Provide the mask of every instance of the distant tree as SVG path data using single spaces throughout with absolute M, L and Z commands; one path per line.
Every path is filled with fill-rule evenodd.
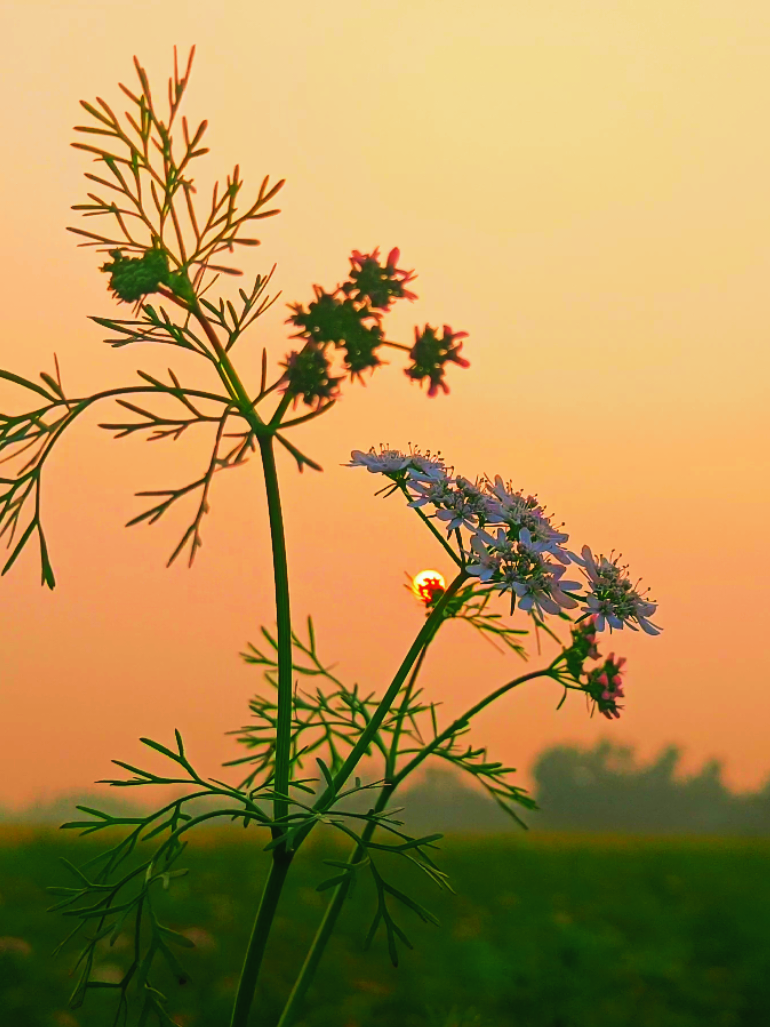
M 722 781 L 722 764 L 716 760 L 708 761 L 699 772 L 688 777 L 677 773 L 682 753 L 677 746 L 669 746 L 651 763 L 644 765 L 636 762 L 632 748 L 602 741 L 589 750 L 562 745 L 542 752 L 535 765 L 536 797 L 541 810 L 540 826 L 563 829 L 652 833 L 750 834 L 770 834 L 770 781 L 758 792 L 741 795 L 731 792 Z

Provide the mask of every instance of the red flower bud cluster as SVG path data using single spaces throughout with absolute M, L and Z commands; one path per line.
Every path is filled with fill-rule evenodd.
M 583 672 L 583 664 L 588 659 L 599 659 L 600 655 L 597 643 L 597 616 L 592 614 L 573 625 L 571 629 L 572 645 L 566 652 L 566 658 L 567 666 L 571 674 L 576 680 L 580 679 Z
M 573 645 L 579 641 L 586 650 L 585 658 L 598 659 L 600 655 L 597 644 L 597 616 L 592 614 L 574 626 L 572 631 L 573 641 Z
M 622 707 L 617 704 L 617 700 L 624 696 L 621 672 L 626 661 L 624 657 L 615 658 L 615 653 L 611 653 L 604 662 L 603 666 L 593 669 L 588 675 L 588 681 L 585 687 L 587 692 L 595 702 L 600 712 L 609 719 L 619 719 Z

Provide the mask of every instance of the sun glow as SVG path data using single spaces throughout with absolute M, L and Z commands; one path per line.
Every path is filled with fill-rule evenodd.
M 427 569 L 418 573 L 412 580 L 412 589 L 416 597 L 426 605 L 432 602 L 437 593 L 445 591 L 446 587 L 446 583 L 445 579 L 441 573 L 432 569 Z

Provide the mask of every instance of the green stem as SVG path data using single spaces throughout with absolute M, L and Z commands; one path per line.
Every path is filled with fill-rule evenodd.
M 456 731 L 463 727 L 478 713 L 498 698 L 514 688 L 538 677 L 553 677 L 552 669 L 553 663 L 549 667 L 537 671 L 533 671 L 505 684 L 481 700 L 462 715 L 456 719 L 430 743 L 417 752 L 412 760 L 407 764 L 394 776 L 392 784 L 394 788 L 445 741 L 454 735 Z
M 345 881 L 336 886 L 302 967 L 281 1015 L 277 1027 L 289 1027 L 295 1021 L 325 951 L 350 888 L 351 881 L 349 875 Z M 362 843 L 355 846 L 348 860 L 349 865 L 359 862 L 364 855 L 366 843 L 371 839 L 376 825 L 369 822 L 362 833 Z M 388 783 L 381 791 L 373 812 L 381 812 L 386 806 L 396 786 Z
M 456 565 L 460 567 L 464 567 L 464 561 L 462 558 L 462 548 L 460 544 L 460 556 L 457 555 L 444 537 L 436 528 L 429 517 L 424 513 L 420 507 L 412 507 L 416 512 L 445 550 Z M 400 482 L 399 487 L 409 502 L 412 499 L 407 490 L 404 482 Z
M 265 480 L 273 555 L 277 626 L 277 649 L 278 681 L 275 771 L 275 790 L 283 796 L 275 799 L 275 818 L 278 822 L 287 815 L 290 772 L 292 713 L 293 709 L 292 674 L 293 667 L 288 574 L 286 544 L 272 436 L 259 436 L 259 442 Z
M 331 786 L 327 787 L 313 805 L 315 812 L 325 812 L 333 803 L 337 793 L 344 785 L 369 747 L 382 722 L 391 708 L 413 665 L 423 648 L 429 644 L 444 618 L 444 610 L 468 576 L 462 570 L 445 591 L 416 637 L 386 692 L 342 766 L 335 775 Z M 314 818 L 310 823 L 296 833 L 294 845 L 298 849 L 315 824 Z
M 398 712 L 390 749 L 386 764 L 386 777 L 389 781 L 394 777 L 398 750 L 398 743 L 401 732 L 406 711 L 418 676 L 420 672 L 429 646 L 426 645 L 421 652 L 414 666 L 408 683 L 404 692 L 404 696 Z
M 276 849 L 264 888 L 242 970 L 229 1027 L 246 1027 L 267 942 L 279 899 L 292 859 L 292 853 Z

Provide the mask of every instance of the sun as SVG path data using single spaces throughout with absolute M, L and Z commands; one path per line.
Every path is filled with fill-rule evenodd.
M 412 580 L 412 591 L 419 600 L 427 605 L 433 601 L 437 593 L 440 593 L 446 590 L 446 583 L 445 579 L 441 573 L 432 569 L 427 569 L 418 573 Z

